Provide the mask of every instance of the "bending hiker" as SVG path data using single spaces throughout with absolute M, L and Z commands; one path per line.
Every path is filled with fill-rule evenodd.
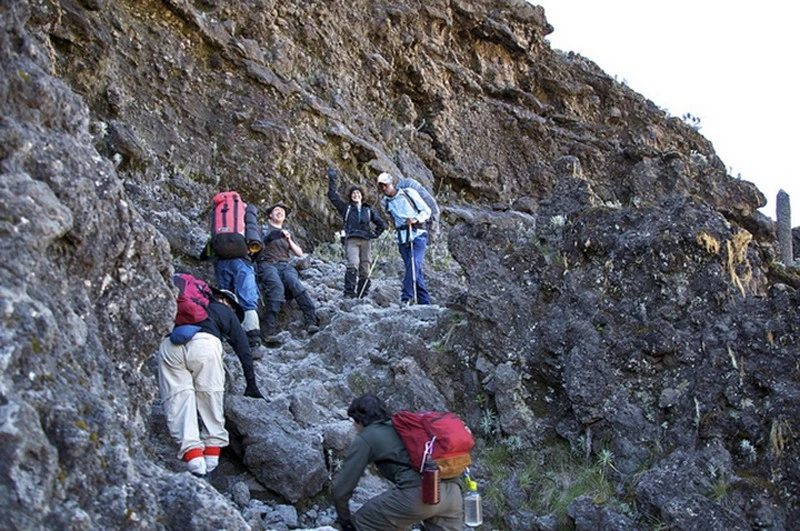
M 301 281 L 294 265 L 289 261 L 294 257 L 303 257 L 303 250 L 294 240 L 291 233 L 282 227 L 290 209 L 281 201 L 267 209 L 268 222 L 263 231 L 263 248 L 257 256 L 257 276 L 264 290 L 266 301 L 266 334 L 272 336 L 277 333 L 277 319 L 282 305 L 286 300 L 286 291 L 296 300 L 303 313 L 306 328 L 309 333 L 314 333 L 319 330 L 315 307 Z
M 216 194 L 213 200 L 214 206 L 211 224 L 211 248 L 216 259 L 215 266 L 215 276 L 217 284 L 220 288 L 232 291 L 237 295 L 240 304 L 244 311 L 242 326 L 246 332 L 251 349 L 261 345 L 260 321 L 257 310 L 260 297 L 251 253 L 257 253 L 261 247 L 261 241 L 255 205 L 245 205 L 237 192 L 230 191 Z
M 225 375 L 221 339 L 225 338 L 232 347 L 241 361 L 247 384 L 244 396 L 263 398 L 256 384 L 247 337 L 233 308 L 238 305 L 233 293 L 216 290 L 205 308 L 206 318 L 193 324 L 179 324 L 160 345 L 158 359 L 159 388 L 170 435 L 179 445 L 178 458 L 186 461 L 188 470 L 195 475 L 202 476 L 214 470 L 218 463 L 221 448 L 228 445 L 228 433 L 225 428 L 223 401 Z M 186 282 L 186 275 L 175 275 L 183 279 L 172 278 L 174 283 Z M 205 283 L 190 277 L 192 281 L 207 287 Z M 179 296 L 179 316 L 182 309 Z M 203 430 L 198 421 L 198 416 L 203 425 Z
M 423 521 L 426 529 L 435 529 L 443 531 L 461 531 L 463 527 L 463 515 L 461 490 L 457 480 L 442 480 L 440 487 L 440 502 L 434 506 L 422 502 L 422 479 L 420 473 L 412 467 L 408 453 L 390 419 L 390 414 L 381 400 L 373 395 L 364 395 L 353 400 L 347 413 L 354 421 L 357 432 L 333 484 L 332 493 L 339 523 L 343 530 L 374 531 L 404 531 L 413 523 Z M 370 463 L 374 463 L 380 475 L 393 483 L 394 487 L 368 501 L 352 516 L 349 509 L 349 500 L 365 469 Z
M 405 265 L 405 272 L 401 294 L 401 304 L 430 304 L 431 300 L 425 284 L 423 264 L 427 241 L 427 232 L 422 225 L 431 216 L 431 210 L 415 189 L 411 188 L 395 188 L 393 176 L 388 173 L 382 173 L 378 176 L 377 185 L 384 195 L 382 206 L 392 215 L 397 236 L 398 248 Z
M 350 186 L 347 196 L 348 201 L 342 200 L 336 190 L 337 171 L 330 167 L 327 172 L 329 178 L 328 185 L 328 198 L 343 218 L 344 222 L 343 236 L 347 261 L 347 267 L 344 280 L 344 296 L 350 298 L 367 296 L 370 285 L 369 277 L 371 261 L 372 239 L 379 237 L 386 227 L 380 216 L 370 205 L 362 203 L 363 197 L 363 190 L 357 186 Z M 370 224 L 375 225 L 375 233 L 371 229 Z

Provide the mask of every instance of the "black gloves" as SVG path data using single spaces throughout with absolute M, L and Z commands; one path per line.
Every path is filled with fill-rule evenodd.
M 357 531 L 354 525 L 350 522 L 349 522 L 345 524 L 341 524 L 342 531 Z
M 338 176 L 338 172 L 334 168 L 330 167 L 327 170 L 327 174 L 330 180 L 336 180 Z

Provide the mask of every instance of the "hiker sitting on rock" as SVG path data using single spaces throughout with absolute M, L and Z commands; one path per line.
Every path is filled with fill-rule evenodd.
M 364 395 L 353 400 L 346 413 L 354 422 L 357 432 L 333 484 L 332 493 L 339 523 L 343 530 L 374 531 L 403 531 L 416 522 L 424 521 L 426 529 L 435 529 L 443 531 L 461 531 L 463 527 L 463 512 L 461 490 L 456 480 L 443 480 L 440 485 L 440 502 L 434 506 L 422 502 L 422 475 L 413 468 L 407 451 L 390 419 L 390 415 L 381 399 L 373 395 Z M 363 473 L 370 463 L 374 463 L 380 475 L 393 483 L 394 487 L 368 501 L 352 516 L 349 509 L 349 500 Z
M 192 325 L 176 326 L 172 334 L 161 342 L 158 355 L 159 388 L 170 435 L 179 445 L 178 458 L 186 461 L 188 470 L 194 475 L 203 476 L 217 468 L 221 448 L 228 445 L 229 440 L 225 425 L 223 405 L 225 377 L 222 337 L 232 346 L 242 365 L 246 381 L 245 397 L 263 398 L 255 380 L 253 365 L 247 337 L 235 312 L 242 311 L 233 293 L 225 290 L 213 290 L 213 298 L 207 306 L 207 319 Z M 198 415 L 205 429 L 199 426 Z
M 343 235 L 347 265 L 344 281 L 344 296 L 348 298 L 363 297 L 368 294 L 370 283 L 369 279 L 371 262 L 372 239 L 379 237 L 386 227 L 378 213 L 369 205 L 362 203 L 363 197 L 363 190 L 357 186 L 350 187 L 347 195 L 348 201 L 342 200 L 336 191 L 337 171 L 333 168 L 328 168 L 327 173 L 329 178 L 328 187 L 328 198 L 343 218 L 344 222 Z M 371 224 L 375 225 L 375 233 L 371 229 Z
M 415 189 L 411 188 L 395 188 L 393 175 L 384 172 L 378 176 L 377 185 L 384 196 L 381 203 L 385 210 L 392 216 L 397 236 L 398 248 L 405 265 L 405 273 L 402 285 L 401 298 L 401 304 L 431 304 L 431 299 L 425 284 L 423 266 L 428 234 L 422 225 L 431 215 L 431 210 Z
M 306 328 L 309 333 L 314 333 L 319 330 L 315 307 L 300 279 L 296 267 L 289 261 L 294 257 L 303 257 L 303 250 L 294 240 L 290 232 L 282 227 L 290 209 L 281 201 L 267 209 L 268 223 L 263 230 L 263 248 L 257 256 L 257 277 L 264 291 L 266 302 L 265 332 L 269 337 L 277 334 L 277 319 L 282 305 L 286 300 L 286 290 L 296 300 L 303 313 Z

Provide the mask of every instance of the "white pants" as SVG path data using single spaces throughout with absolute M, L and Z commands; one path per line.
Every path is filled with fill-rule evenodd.
M 219 339 L 211 334 L 199 332 L 185 345 L 175 345 L 167 338 L 163 340 L 159 348 L 159 386 L 169 430 L 172 437 L 180 446 L 178 457 L 182 458 L 187 451 L 197 448 L 203 449 L 207 446 L 223 447 L 228 445 L 228 433 L 225 428 L 223 402 L 224 385 L 223 348 Z M 204 428 L 202 434 L 198 414 Z

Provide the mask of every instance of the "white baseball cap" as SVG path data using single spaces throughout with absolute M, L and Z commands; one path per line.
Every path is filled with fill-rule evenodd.
M 378 176 L 377 181 L 378 184 L 391 184 L 393 183 L 393 179 L 392 175 L 386 172 L 383 172 Z

